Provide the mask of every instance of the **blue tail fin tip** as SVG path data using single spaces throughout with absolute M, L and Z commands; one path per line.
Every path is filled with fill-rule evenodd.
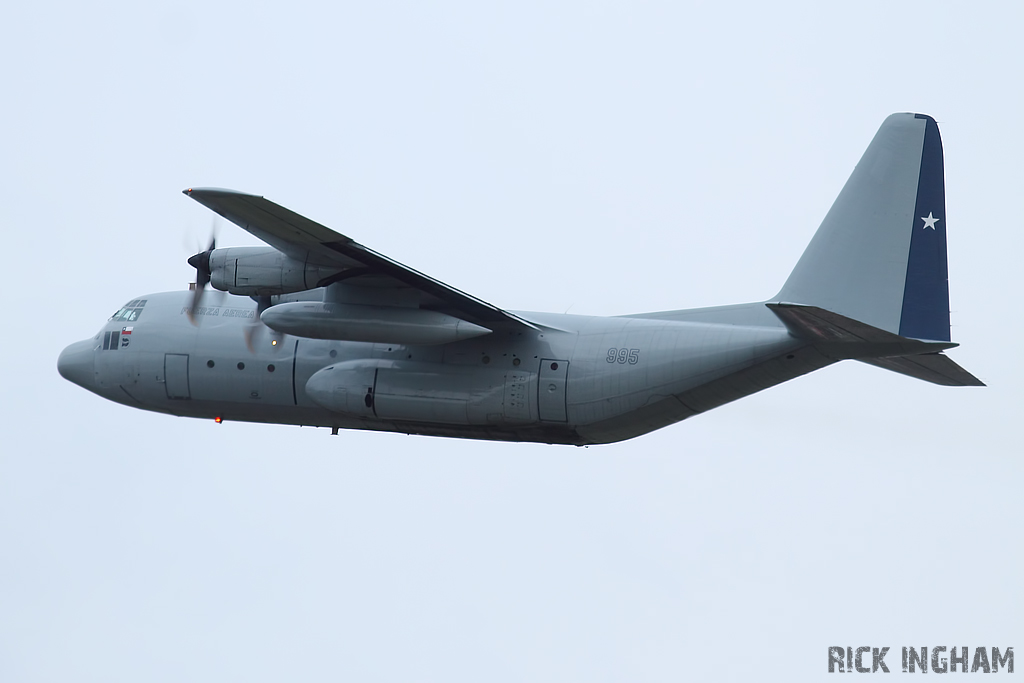
M 909 251 L 899 334 L 906 337 L 944 341 L 950 340 L 944 177 L 942 144 L 937 124 L 931 116 L 916 113 L 914 118 L 926 120 L 919 176 Z

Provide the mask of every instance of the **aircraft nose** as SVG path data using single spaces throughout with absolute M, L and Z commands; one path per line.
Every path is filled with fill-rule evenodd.
M 72 343 L 62 351 L 58 359 L 57 368 L 62 377 L 86 389 L 92 389 L 95 384 L 95 369 L 93 343 L 91 339 Z

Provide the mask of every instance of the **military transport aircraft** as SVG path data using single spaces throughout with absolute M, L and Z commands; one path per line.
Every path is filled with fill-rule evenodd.
M 269 247 L 211 248 L 188 259 L 198 272 L 195 290 L 142 295 L 121 307 L 93 338 L 71 344 L 59 355 L 58 368 L 63 377 L 105 398 L 133 407 L 187 417 L 329 427 L 469 438 L 582 445 L 615 442 L 641 435 L 844 359 L 853 359 L 940 385 L 983 385 L 941 352 L 951 348 L 948 299 L 943 155 L 938 127 L 930 116 L 903 112 L 887 117 L 780 292 L 767 301 L 719 307 L 606 317 L 506 311 L 457 290 L 259 196 L 218 189 L 187 189 L 184 193 L 267 243 Z

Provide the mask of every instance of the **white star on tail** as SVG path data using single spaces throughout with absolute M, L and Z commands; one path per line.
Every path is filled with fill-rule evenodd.
M 922 229 L 929 228 L 935 230 L 935 223 L 942 219 L 933 217 L 932 213 L 930 210 L 928 217 L 921 217 L 920 219 L 924 221 L 924 225 Z

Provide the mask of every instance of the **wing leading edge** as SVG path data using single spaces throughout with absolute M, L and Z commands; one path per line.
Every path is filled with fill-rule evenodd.
M 342 272 L 333 280 L 357 286 L 364 284 L 376 288 L 411 289 L 419 293 L 419 308 L 437 310 L 488 328 L 509 324 L 519 327 L 538 328 L 525 320 L 393 260 L 358 243 L 350 238 L 262 197 L 224 189 L 210 188 L 188 188 L 183 193 L 295 260 L 314 264 L 341 268 Z

